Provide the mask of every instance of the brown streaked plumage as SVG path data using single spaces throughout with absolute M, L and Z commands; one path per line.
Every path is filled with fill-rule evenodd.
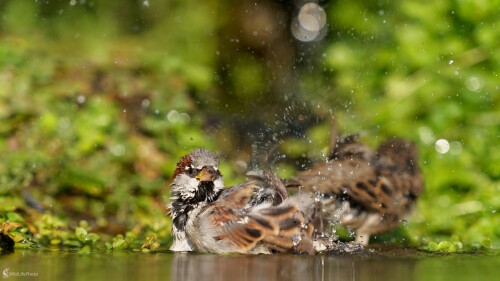
M 314 165 L 311 169 L 299 173 L 297 177 L 284 181 L 287 187 L 300 187 L 304 191 L 310 191 L 318 194 L 324 206 L 324 223 L 334 222 L 356 230 L 356 241 L 366 245 L 371 234 L 386 232 L 397 226 L 409 213 L 423 189 L 423 180 L 417 164 L 418 154 L 415 144 L 406 140 L 394 138 L 390 138 L 382 144 L 374 151 L 357 140 L 357 135 L 340 138 L 334 145 L 328 161 Z
M 173 230 L 174 240 L 171 251 L 194 251 L 216 253 L 248 253 L 252 254 L 280 252 L 296 252 L 313 253 L 312 237 L 314 229 L 310 222 L 314 216 L 314 200 L 311 196 L 299 202 L 288 198 L 286 189 L 278 178 L 270 172 L 265 172 L 263 176 L 252 176 L 252 180 L 238 185 L 223 189 L 222 176 L 218 170 L 219 161 L 215 155 L 205 149 L 198 149 L 181 158 L 176 168 L 172 185 L 172 202 L 169 207 L 173 222 Z
M 269 253 L 273 251 L 285 252 L 296 251 L 312 252 L 311 233 L 305 231 L 306 221 L 303 214 L 293 202 L 287 201 L 274 205 L 267 203 L 257 203 L 253 207 L 251 202 L 262 188 L 261 181 L 251 181 L 227 189 L 214 203 L 203 208 L 193 222 L 192 227 L 188 226 L 186 230 L 193 239 L 195 246 L 199 251 L 221 253 L 228 252 L 251 253 Z M 303 248 L 297 248 L 299 240 Z M 200 233 L 204 237 L 195 237 Z M 207 238 L 203 233 L 209 234 Z

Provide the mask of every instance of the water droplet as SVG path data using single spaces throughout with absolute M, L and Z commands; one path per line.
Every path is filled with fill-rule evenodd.
M 71 124 L 71 119 L 70 121 L 69 117 L 63 117 L 59 119 L 58 124 L 58 128 L 61 130 L 66 130 L 70 128 Z
M 124 155 L 126 150 L 124 145 L 122 144 L 116 144 L 112 146 L 111 145 L 110 150 L 111 154 L 118 157 Z
M 461 153 L 463 149 L 462 144 L 460 141 L 454 141 L 450 143 L 450 153 L 456 155 L 460 154 Z
M 147 99 L 143 99 L 141 103 L 141 105 L 143 108 L 147 108 L 149 107 L 151 102 L 150 101 L 150 100 L 146 98 Z
M 176 123 L 179 122 L 180 119 L 180 115 L 178 111 L 176 110 L 172 110 L 168 112 L 167 117 L 168 121 L 172 123 Z
M 427 127 L 420 127 L 418 130 L 419 135 L 422 141 L 426 144 L 430 144 L 435 140 L 434 135 L 431 129 Z
M 438 153 L 443 154 L 447 153 L 449 151 L 450 147 L 450 146 L 449 142 L 445 139 L 438 139 L 435 144 L 435 149 Z
M 472 76 L 467 78 L 465 84 L 466 86 L 470 91 L 477 92 L 481 90 L 483 86 L 483 84 L 478 77 L 474 76 Z
M 454 63 L 454 60 L 449 60 L 448 64 L 451 65 Z
M 292 26 L 292 33 L 294 37 L 298 40 L 305 42 L 309 42 L 321 39 L 325 33 L 321 31 L 323 31 L 326 24 L 326 13 L 322 7 L 315 3 L 308 3 L 302 6 L 297 17 L 293 19 Z
M 149 8 L 150 4 L 148 0 L 144 0 L 143 2 L 143 6 L 147 8 Z
M 78 104 L 82 104 L 85 103 L 86 99 L 87 98 L 83 95 L 78 95 L 78 96 L 76 100 Z
M 292 241 L 294 246 L 296 246 L 300 243 L 302 239 L 301 235 L 297 234 L 293 236 Z
M 179 117 L 180 117 L 180 122 L 184 124 L 185 124 L 189 123 L 190 119 L 190 115 L 186 113 L 181 113 Z

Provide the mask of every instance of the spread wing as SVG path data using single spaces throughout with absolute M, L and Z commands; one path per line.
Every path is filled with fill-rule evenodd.
M 423 181 L 416 165 L 416 157 L 407 141 L 399 140 L 390 140 L 380 146 L 379 151 L 376 153 L 350 136 L 339 143 L 332 155 L 332 160 L 325 163 L 320 163 L 314 166 L 311 170 L 303 171 L 294 179 L 285 181 L 287 187 L 300 186 L 306 190 L 318 192 L 325 195 L 334 195 L 343 200 L 347 200 L 367 210 L 387 214 L 396 214 L 409 206 L 423 190 Z
M 260 196 L 263 191 L 262 183 L 258 181 L 251 181 L 228 189 L 212 204 L 204 212 L 209 219 L 201 223 L 201 227 L 205 229 L 205 233 L 212 233 L 213 247 L 216 251 L 235 252 L 245 253 L 254 251 L 257 247 L 262 247 L 267 250 L 286 251 L 291 250 L 303 240 L 309 241 L 310 234 L 303 231 L 305 221 L 302 214 L 293 202 L 286 201 L 277 205 L 273 205 L 273 198 L 269 198 L 258 204 L 254 204 L 255 198 Z M 301 238 L 307 236 L 305 240 Z

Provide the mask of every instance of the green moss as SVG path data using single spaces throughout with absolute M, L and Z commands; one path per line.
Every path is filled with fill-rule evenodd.
M 228 185 L 241 182 L 243 171 L 236 171 L 234 163 L 251 154 L 241 139 L 249 139 L 211 119 L 234 120 L 237 114 L 256 115 L 254 109 L 264 103 L 266 109 L 277 109 L 257 117 L 273 125 L 284 106 L 281 97 L 270 96 L 274 77 L 269 73 L 267 49 L 239 49 L 245 42 L 238 41 L 233 50 L 224 33 L 230 31 L 235 3 L 211 1 L 177 1 L 154 4 L 155 8 L 137 8 L 131 1 L 119 1 L 123 5 L 79 3 L 74 6 L 58 1 L 41 2 L 8 0 L 0 6 L 0 216 L 2 249 L 14 240 L 14 247 L 75 247 L 84 255 L 96 249 L 130 249 L 152 251 L 169 245 L 171 223 L 165 209 L 172 172 L 178 159 L 192 148 L 201 146 L 222 152 L 222 170 Z M 497 1 L 423 1 L 406 0 L 397 2 L 339 1 L 326 6 L 330 31 L 311 57 L 307 54 L 294 66 L 298 89 L 283 84 L 283 96 L 296 91 L 297 97 L 312 104 L 310 114 L 323 114 L 327 120 L 333 115 L 344 133 L 360 132 L 364 141 L 373 147 L 389 136 L 402 136 L 416 141 L 420 150 L 420 164 L 425 177 L 426 189 L 406 228 L 374 238 L 373 242 L 390 243 L 410 241 L 431 251 L 451 252 L 500 246 L 500 171 L 498 74 L 499 69 Z M 282 177 L 293 176 L 306 160 L 323 161 L 328 149 L 330 125 L 325 122 L 308 128 L 304 138 L 280 139 L 279 151 L 288 157 L 275 165 Z M 449 141 L 450 149 L 447 153 L 436 152 L 435 141 L 442 138 Z M 219 58 L 232 58 L 223 65 Z

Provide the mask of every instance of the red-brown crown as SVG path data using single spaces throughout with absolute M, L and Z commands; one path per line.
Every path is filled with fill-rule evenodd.
M 176 169 L 174 171 L 173 176 L 173 180 L 179 174 L 184 173 L 186 169 L 186 167 L 190 166 L 192 164 L 192 160 L 190 154 L 183 156 L 176 165 Z

